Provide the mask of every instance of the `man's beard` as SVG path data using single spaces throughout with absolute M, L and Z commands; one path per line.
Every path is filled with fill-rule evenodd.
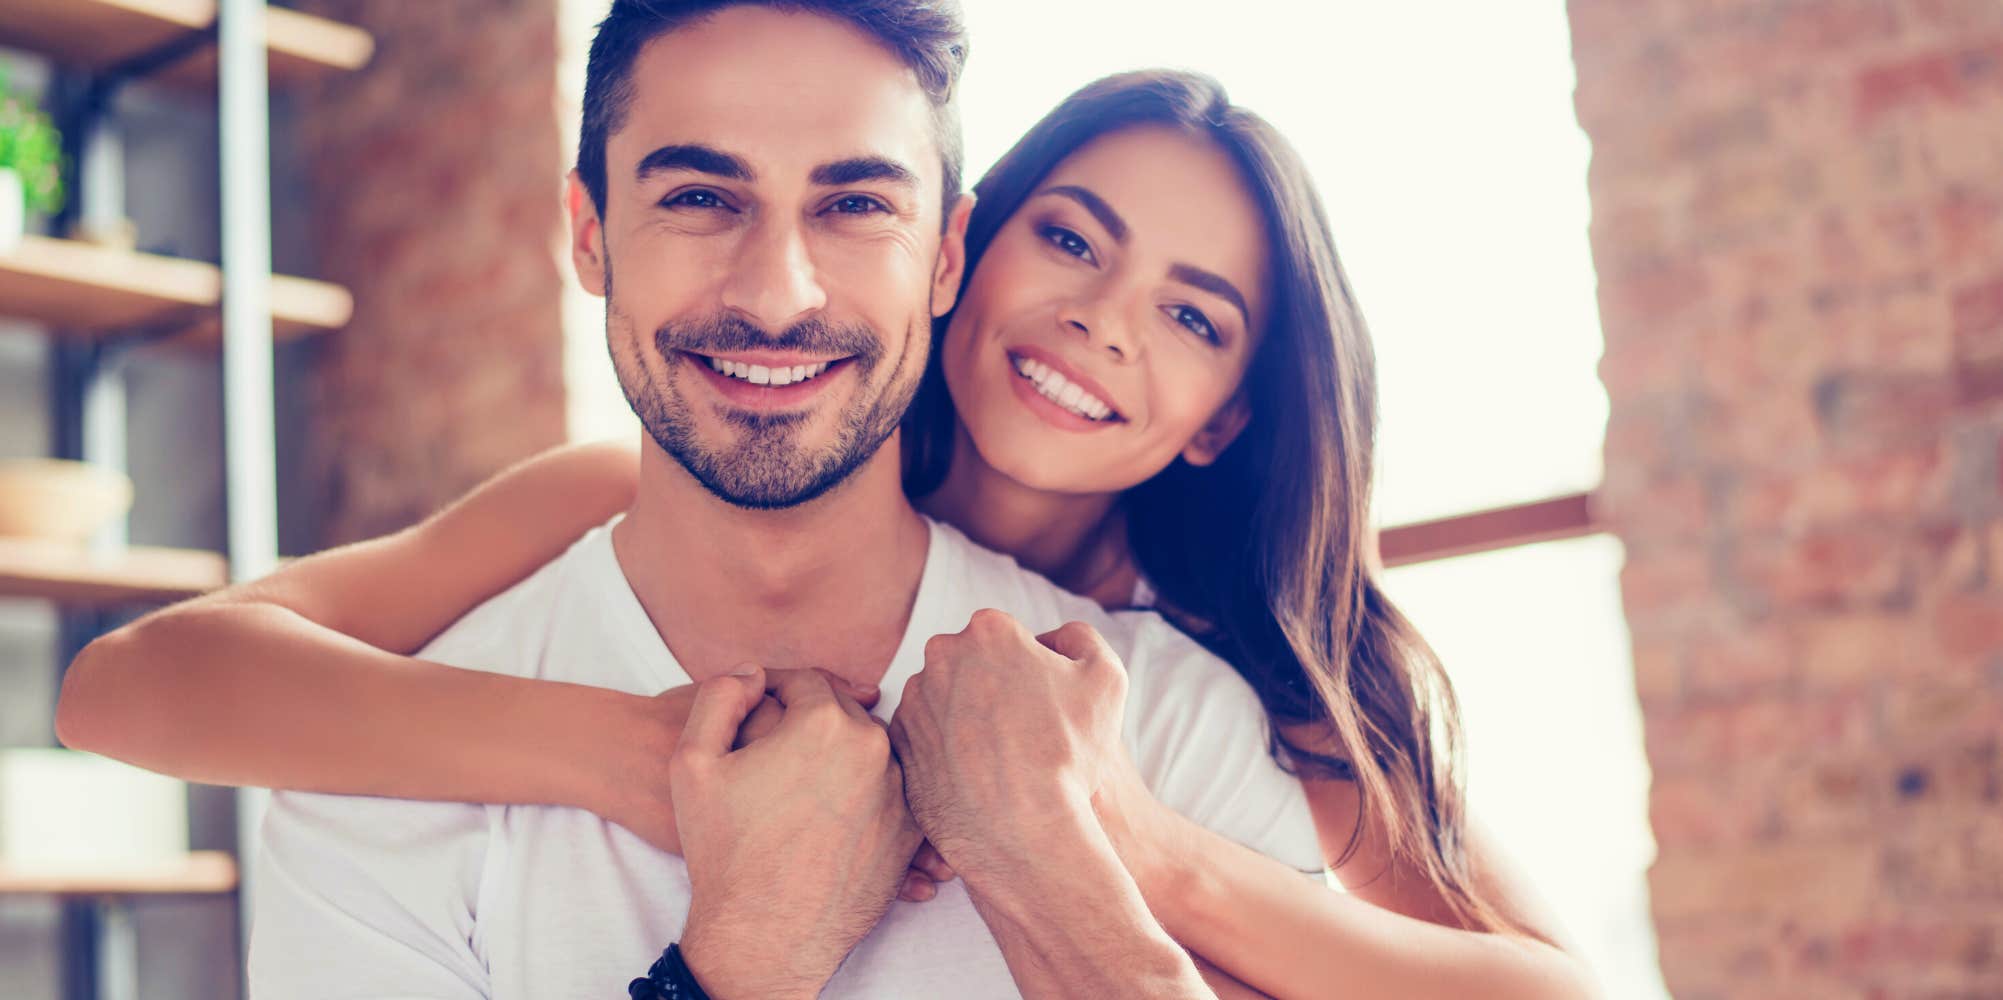
M 700 441 L 690 401 L 683 386 L 659 380 L 636 357 L 634 366 L 616 365 L 627 400 L 653 440 L 707 490 L 723 501 L 747 509 L 782 509 L 810 502 L 844 481 L 873 456 L 895 429 L 916 393 L 919 379 L 905 376 L 903 360 L 898 358 L 876 397 L 860 393 L 840 415 L 833 443 L 811 451 L 799 442 L 809 415 L 802 413 L 767 414 L 725 409 L 720 412 L 727 423 L 741 432 L 734 443 L 713 448 Z M 677 358 L 677 351 L 706 355 L 758 349 L 793 350 L 848 358 L 858 385 L 866 390 L 886 355 L 882 340 L 866 326 L 833 326 L 816 316 L 773 336 L 736 317 L 725 316 L 686 326 L 665 325 L 654 333 L 652 346 L 664 363 Z M 608 288 L 608 339 L 615 315 Z M 637 336 L 630 340 L 635 351 L 646 350 Z M 706 362 L 683 358 L 689 365 Z

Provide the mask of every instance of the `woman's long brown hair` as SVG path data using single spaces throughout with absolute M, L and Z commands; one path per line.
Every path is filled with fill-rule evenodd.
M 1254 413 L 1244 433 L 1208 468 L 1176 462 L 1122 497 L 1131 547 L 1165 614 L 1240 672 L 1258 692 L 1271 719 L 1275 756 L 1304 776 L 1354 780 L 1360 789 L 1362 819 L 1336 866 L 1350 859 L 1372 818 L 1387 831 L 1391 853 L 1423 874 L 1465 925 L 1486 930 L 1516 930 L 1478 891 L 1464 846 L 1465 802 L 1458 709 L 1449 681 L 1433 651 L 1385 595 L 1364 556 L 1376 418 L 1375 353 L 1339 260 L 1322 205 L 1296 152 L 1268 122 L 1231 103 L 1219 83 L 1198 73 L 1149 71 L 1114 75 L 1081 88 L 1028 131 L 981 179 L 966 241 L 969 276 L 1003 224 L 1059 162 L 1098 136 L 1137 126 L 1167 126 L 1208 138 L 1231 155 L 1263 208 L 1274 291 L 1271 315 L 1242 387 Z M 933 360 L 904 427 L 907 492 L 918 498 L 939 487 L 950 459 L 954 416 L 938 360 L 947 321 L 934 328 Z M 1302 726 L 1321 737 L 1311 747 L 1281 731 Z

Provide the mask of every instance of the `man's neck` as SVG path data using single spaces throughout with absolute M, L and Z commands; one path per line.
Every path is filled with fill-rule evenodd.
M 642 441 L 639 491 L 632 507 L 613 533 L 614 550 L 627 579 L 665 642 L 688 674 L 698 681 L 748 661 L 770 668 L 819 667 L 866 684 L 879 681 L 903 638 L 928 553 L 929 528 L 903 496 L 895 435 L 852 477 L 812 502 L 784 510 L 746 510 L 717 499 L 650 439 Z
M 988 548 L 1011 554 L 1019 563 L 1071 591 L 1115 607 L 1130 602 L 1136 578 L 1116 494 L 1065 494 L 1030 488 L 987 464 L 962 426 L 956 425 L 954 447 L 946 476 L 937 490 L 923 498 L 921 506 L 932 517 L 954 524 L 971 539 Z

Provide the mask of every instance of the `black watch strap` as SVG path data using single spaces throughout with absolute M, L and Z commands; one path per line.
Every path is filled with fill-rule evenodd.
M 632 980 L 628 987 L 629 1000 L 710 1000 L 684 961 L 677 943 L 669 946 L 649 969 L 646 977 Z

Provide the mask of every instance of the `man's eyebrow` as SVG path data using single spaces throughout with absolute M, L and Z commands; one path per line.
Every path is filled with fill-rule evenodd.
M 1046 189 L 1041 193 L 1065 197 L 1075 201 L 1085 208 L 1112 236 L 1117 243 L 1125 244 L 1129 233 L 1129 228 L 1122 217 L 1105 201 L 1089 189 L 1074 185 L 1058 185 Z
M 756 175 L 742 159 L 709 146 L 697 144 L 671 144 L 657 148 L 641 160 L 636 169 L 636 178 L 645 180 L 654 173 L 677 171 L 692 171 L 740 181 L 752 181 Z
M 1251 326 L 1248 307 L 1245 299 L 1235 285 L 1221 275 L 1183 263 L 1176 263 L 1171 266 L 1169 275 L 1172 279 L 1212 293 L 1226 300 L 1239 311 L 1248 330 Z
M 858 156 L 825 163 L 814 168 L 810 175 L 810 183 L 821 186 L 838 186 L 873 181 L 886 181 L 900 186 L 917 187 L 918 179 L 914 171 L 897 161 L 882 156 Z

